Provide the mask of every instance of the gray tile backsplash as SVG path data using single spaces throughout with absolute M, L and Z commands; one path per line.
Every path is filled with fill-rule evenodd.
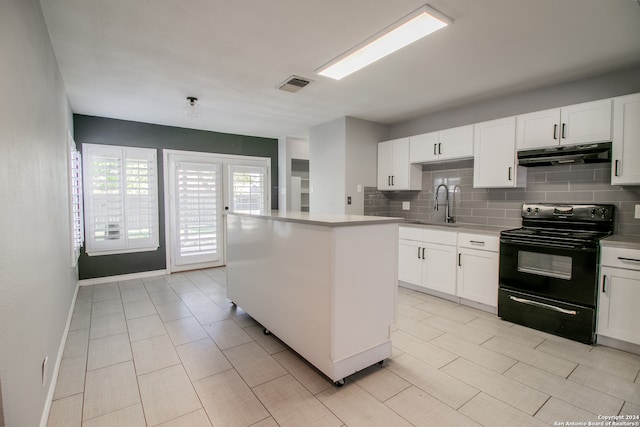
M 634 219 L 635 204 L 640 204 L 640 186 L 611 186 L 610 181 L 611 163 L 533 167 L 528 169 L 527 187 L 515 189 L 473 189 L 473 160 L 466 160 L 441 164 L 423 164 L 422 191 L 382 192 L 372 187 L 365 187 L 365 215 L 391 216 L 423 221 L 444 222 L 445 211 L 444 204 L 435 209 L 435 188 L 442 183 L 448 185 L 451 210 L 450 214 L 458 224 L 483 225 L 492 228 L 511 228 L 521 226 L 520 210 L 523 202 L 610 203 L 616 205 L 615 225 L 616 233 L 620 234 L 640 236 L 640 219 Z M 402 210 L 402 202 L 410 201 L 410 210 Z M 443 203 L 445 189 L 440 189 L 439 201 Z

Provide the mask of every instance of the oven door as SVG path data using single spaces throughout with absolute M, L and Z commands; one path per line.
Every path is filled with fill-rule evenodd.
M 596 307 L 597 293 L 597 278 L 598 246 L 578 246 L 530 241 L 502 237 L 500 244 L 500 253 L 499 276 L 500 287 L 555 300 L 592 307 Z

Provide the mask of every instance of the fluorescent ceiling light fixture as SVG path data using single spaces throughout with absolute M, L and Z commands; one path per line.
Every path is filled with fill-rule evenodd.
M 318 74 L 338 80 L 430 34 L 450 24 L 452 20 L 426 5 L 425 5 L 381 31 L 377 34 L 316 70 Z

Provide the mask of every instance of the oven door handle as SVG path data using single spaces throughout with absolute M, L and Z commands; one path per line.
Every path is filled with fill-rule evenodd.
M 548 242 L 540 243 L 539 241 L 535 242 L 527 240 L 510 238 L 501 238 L 501 243 L 510 244 L 518 244 L 525 245 L 533 247 L 546 247 L 568 249 L 572 249 L 576 250 L 580 249 L 585 250 L 595 250 L 595 248 L 586 248 L 582 246 L 571 245 L 569 244 L 554 243 Z
M 571 315 L 577 315 L 577 312 L 574 310 L 568 310 L 552 305 L 548 304 L 517 297 L 513 296 L 509 296 L 510 299 L 516 302 L 525 304 L 544 308 L 559 312 L 564 314 Z

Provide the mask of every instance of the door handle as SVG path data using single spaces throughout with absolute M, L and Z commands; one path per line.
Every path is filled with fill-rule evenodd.
M 421 249 L 419 246 L 417 249 L 417 258 L 419 259 L 421 258 L 420 253 Z
M 510 299 L 516 302 L 548 309 L 559 312 L 565 314 L 572 315 L 576 315 L 578 311 L 572 310 L 568 310 L 555 306 L 548 304 L 516 297 L 514 296 L 509 296 Z
M 392 174 L 391 179 L 391 184 L 392 186 L 396 185 L 394 183 L 394 177 Z
M 436 155 L 437 155 L 437 151 L 436 148 L 437 144 L 434 143 L 433 148 L 434 148 L 433 152 L 434 150 L 433 154 Z
M 441 152 L 441 143 L 438 143 L 438 153 L 440 156 Z
M 554 124 L 553 137 L 554 141 L 555 140 L 559 139 L 557 137 L 557 131 L 558 125 L 556 124 Z
M 388 176 L 388 186 L 391 186 L 391 176 Z
M 461 261 L 461 255 L 463 254 L 459 253 L 458 256 L 458 266 L 462 267 L 460 266 L 462 266 Z
M 422 258 L 424 261 L 425 257 L 425 249 L 423 246 L 422 251 Z
M 606 275 L 603 275 L 602 286 L 602 293 L 606 293 Z
M 615 177 L 619 176 L 619 160 L 615 160 L 614 175 Z
M 508 181 L 511 181 L 512 179 L 511 175 L 512 173 L 512 167 L 509 167 L 508 170 Z
M 566 132 L 565 134 L 566 128 L 566 123 L 562 123 L 562 136 L 561 134 L 562 139 L 566 139 Z

